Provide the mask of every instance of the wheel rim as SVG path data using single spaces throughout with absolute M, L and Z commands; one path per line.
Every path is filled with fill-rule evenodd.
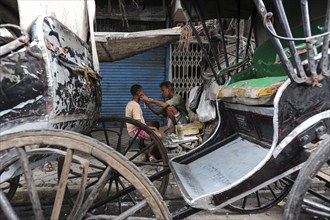
M 143 205 L 147 205 L 156 218 L 163 218 L 167 219 L 169 215 L 167 208 L 158 192 L 147 178 L 140 174 L 138 169 L 124 157 L 105 145 L 93 139 L 76 133 L 64 131 L 37 131 L 33 132 L 22 132 L 0 137 L 2 151 L 10 149 L 16 151 L 25 174 L 21 177 L 22 188 L 27 188 L 30 203 L 33 208 L 33 214 L 36 219 L 42 219 L 48 216 L 52 218 L 67 218 L 80 219 L 92 214 L 89 209 L 99 197 L 99 192 L 101 192 L 107 182 L 110 175 L 111 171 L 115 171 L 135 188 L 134 193 L 141 195 L 142 199 L 138 201 L 139 205 L 132 205 L 129 209 L 130 215 L 134 215 L 132 209 L 136 208 L 138 210 Z M 54 207 L 49 213 L 45 212 L 47 204 L 39 198 L 41 188 L 38 185 L 35 174 L 45 161 L 37 160 L 40 166 L 36 166 L 30 159 L 35 155 L 42 155 L 57 155 L 58 158 L 63 158 L 63 168 L 56 189 L 56 195 L 52 202 Z M 89 160 L 91 156 L 97 162 L 106 166 L 101 178 L 91 187 L 87 189 L 88 181 L 88 172 L 92 173 L 96 170 L 89 165 Z M 5 199 L 0 200 L 1 207 L 8 206 L 7 212 L 0 215 L 19 217 L 21 213 L 9 202 L 7 196 L 3 197 L 3 192 L 0 188 L 0 197 Z M 66 210 L 65 207 L 64 193 L 69 189 L 72 193 L 75 186 L 79 192 L 78 195 L 73 201 L 73 206 Z M 82 177 L 78 185 L 73 184 L 70 178 L 70 170 L 75 169 L 76 164 L 82 165 L 79 169 Z M 53 163 L 55 176 L 57 176 L 58 163 Z M 6 167 L 1 166 L 0 175 Z M 49 145 L 46 147 L 42 146 Z
M 292 180 L 286 177 L 279 180 L 273 183 L 272 183 L 261 189 L 227 206 L 225 207 L 229 210 L 239 213 L 246 214 L 250 214 L 262 212 L 278 204 L 289 192 L 293 184 Z
M 100 118 L 96 128 L 91 131 L 91 136 L 103 142 L 117 150 L 127 158 L 133 163 L 140 168 L 142 172 L 151 180 L 161 194 L 163 196 L 168 186 L 169 180 L 169 175 L 168 160 L 167 151 L 162 142 L 152 130 L 147 126 L 137 121 L 127 117 L 113 116 L 109 116 Z M 145 141 L 145 146 L 141 149 L 134 148 L 134 143 L 131 142 L 128 137 L 126 127 L 126 122 L 135 125 L 139 130 L 143 130 L 151 137 L 152 141 Z M 155 147 L 158 151 L 159 155 L 159 159 L 155 162 L 145 162 L 145 154 L 151 147 Z M 118 128 L 116 129 L 109 127 L 109 125 L 113 124 L 116 123 Z M 137 135 L 131 139 L 136 141 Z M 152 168 L 150 171 L 150 166 Z
M 330 135 L 326 134 L 323 140 L 319 141 L 316 145 L 318 148 L 305 163 L 303 168 L 300 171 L 296 181 L 290 192 L 284 213 L 284 219 L 291 220 L 299 219 L 300 213 L 304 213 L 308 215 L 314 216 L 314 218 L 326 219 L 330 218 L 330 155 Z

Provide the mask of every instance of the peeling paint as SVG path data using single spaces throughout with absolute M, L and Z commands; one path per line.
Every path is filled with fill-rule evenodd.
M 0 133 L 11 130 L 18 130 L 13 127 L 33 129 L 36 126 L 24 126 L 25 123 L 32 124 L 36 123 L 38 129 L 49 128 L 68 129 L 83 133 L 87 133 L 95 123 L 99 115 L 101 104 L 101 92 L 100 77 L 93 71 L 92 58 L 89 46 L 54 18 L 42 16 L 38 18 L 33 28 L 32 39 L 36 39 L 29 46 L 12 53 L 5 57 L 1 58 L 0 69 L 1 70 L 0 83 L 1 87 L 0 92 Z

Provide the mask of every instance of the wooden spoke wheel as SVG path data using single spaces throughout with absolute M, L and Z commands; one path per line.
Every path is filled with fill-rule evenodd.
M 89 218 L 94 219 L 106 215 L 118 219 L 122 219 L 132 216 L 141 216 L 141 210 L 149 209 L 148 216 L 159 219 L 168 219 L 169 215 L 167 207 L 156 188 L 152 184 L 149 179 L 144 176 L 138 168 L 123 156 L 107 145 L 89 137 L 77 133 L 57 130 L 49 131 L 35 131 L 21 132 L 0 137 L 1 146 L 0 153 L 11 152 L 6 159 L 0 161 L 0 175 L 4 174 L 14 163 L 19 162 L 20 166 L 15 172 L 21 175 L 20 182 L 21 186 L 11 201 L 0 187 L 0 206 L 3 211 L 0 215 L 0 219 L 19 219 L 28 216 L 32 219 L 76 219 Z M 95 203 L 110 194 L 117 194 L 124 184 L 130 185 L 126 189 L 127 201 L 119 215 L 116 210 L 92 208 Z M 45 162 L 52 162 L 53 171 L 47 172 L 43 171 Z M 120 175 L 121 179 L 115 187 L 109 187 L 110 182 Z M 64 198 L 66 192 L 73 194 L 70 205 Z M 95 174 L 98 178 L 92 178 L 91 174 Z M 60 174 L 58 178 L 58 170 L 61 169 Z M 76 178 L 78 174 L 81 178 Z M 22 210 L 22 200 L 24 205 Z
M 123 155 L 133 163 L 140 168 L 144 175 L 150 179 L 161 194 L 162 196 L 165 192 L 169 182 L 169 177 L 168 158 L 167 151 L 159 137 L 147 126 L 136 120 L 127 117 L 115 116 L 107 116 L 99 119 L 97 125 L 91 132 L 91 136 L 107 144 Z M 127 124 L 131 124 L 137 127 L 138 131 L 134 137 L 129 137 L 126 128 Z M 142 130 L 150 136 L 149 140 L 142 139 L 137 135 Z M 149 153 L 155 156 L 156 161 L 148 161 L 148 155 Z
M 302 215 L 305 215 L 306 219 L 330 219 L 330 142 L 329 135 L 318 143 L 318 149 L 314 152 L 312 154 L 301 169 L 289 195 L 285 210 L 283 219 L 290 220 L 302 219 Z
M 227 206 L 226 207 L 228 210 L 244 214 L 250 214 L 262 212 L 272 207 L 280 202 L 289 192 L 293 184 L 293 180 L 285 177 L 275 182 L 270 184 L 263 188 L 242 198 Z

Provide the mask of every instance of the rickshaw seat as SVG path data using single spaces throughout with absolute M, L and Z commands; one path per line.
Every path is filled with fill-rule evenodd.
M 218 98 L 227 102 L 234 103 L 238 103 L 246 105 L 273 105 L 273 100 L 278 89 L 288 78 L 286 72 L 276 51 L 270 39 L 263 43 L 256 49 L 252 59 L 251 66 L 237 73 L 230 78 L 228 85 L 225 86 L 219 91 Z M 305 49 L 307 45 L 303 42 L 295 45 L 297 51 L 302 60 L 307 59 Z M 300 27 L 293 30 L 293 35 L 298 36 L 302 34 L 304 28 Z M 312 22 L 314 27 L 323 26 L 322 19 L 318 19 Z M 291 52 L 287 46 L 284 51 L 288 58 L 291 59 Z M 318 46 L 322 44 L 322 38 L 318 38 L 313 44 Z M 229 71 L 232 71 L 238 69 L 237 64 Z M 282 42 L 285 48 L 286 42 Z M 313 31 L 317 32 L 320 30 L 315 30 Z M 246 61 L 243 62 L 245 66 Z
M 266 41 L 254 53 L 251 66 L 244 70 L 232 76 L 228 84 L 221 89 L 218 94 L 218 98 L 227 102 L 234 103 L 238 103 L 246 105 L 273 105 L 273 100 L 278 89 L 288 78 L 270 41 Z
M 285 76 L 276 76 L 272 77 L 266 77 L 253 79 L 249 79 L 236 82 L 227 86 L 219 91 L 218 96 L 221 99 L 227 102 L 233 103 L 237 103 L 249 105 L 273 105 L 273 100 L 276 93 L 278 89 L 285 81 L 289 77 Z

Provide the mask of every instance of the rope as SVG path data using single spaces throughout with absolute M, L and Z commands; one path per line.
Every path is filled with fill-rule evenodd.
M 87 83 L 87 87 L 89 90 L 91 83 L 90 77 L 91 78 L 93 78 L 95 80 L 101 80 L 101 76 L 96 72 L 89 68 L 87 65 L 83 64 L 83 66 L 82 66 L 79 64 L 70 60 L 65 57 L 66 53 L 66 50 L 67 49 L 54 46 L 51 42 L 46 39 L 45 42 L 48 49 L 53 52 L 58 59 L 59 63 L 60 63 L 67 68 L 73 71 L 74 72 L 82 73 Z
M 179 43 L 177 49 L 178 50 L 189 50 L 190 42 L 192 38 L 192 32 L 191 28 L 189 24 L 187 24 L 181 28 L 181 31 Z

